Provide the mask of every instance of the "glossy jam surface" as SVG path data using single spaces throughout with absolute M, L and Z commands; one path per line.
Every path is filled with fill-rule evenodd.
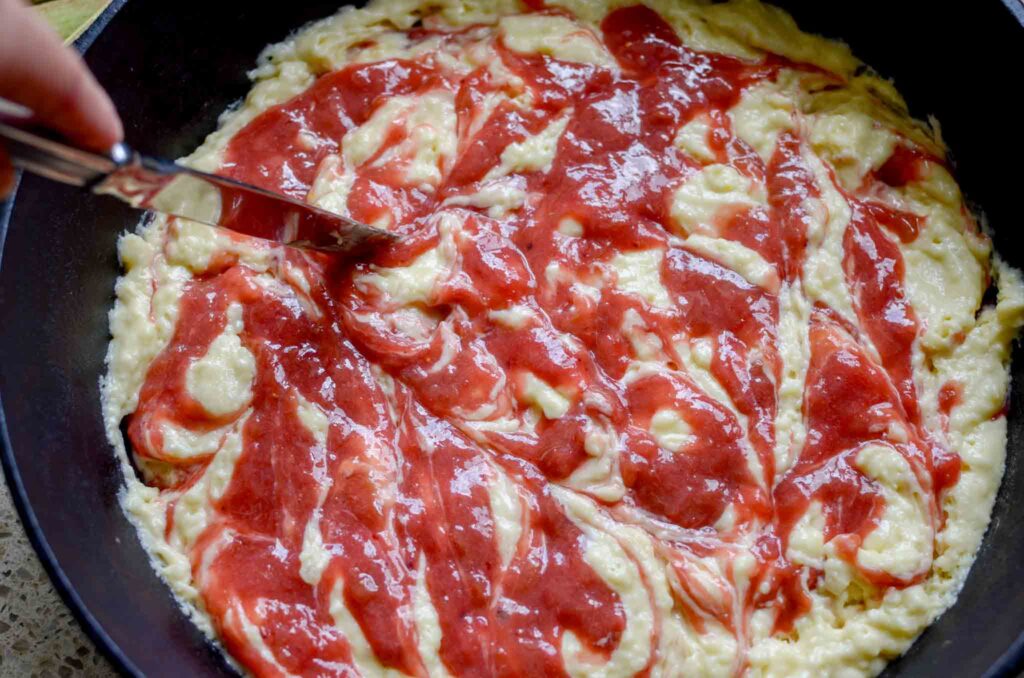
M 824 538 L 877 596 L 922 581 L 929 569 L 895 575 L 860 562 L 858 550 L 886 513 L 885 493 L 857 460 L 872 445 L 899 455 L 921 488 L 928 530 L 941 525 L 940 497 L 957 481 L 961 460 L 924 430 L 913 374 L 911 348 L 922 327 L 907 299 L 900 243 L 917 238 L 920 218 L 871 198 L 871 184 L 904 185 L 932 158 L 900 150 L 854 193 L 834 186 L 851 211 L 842 240 L 842 272 L 854 318 L 819 302 L 805 309 L 806 374 L 801 397 L 804 434 L 791 445 L 776 434 L 785 361 L 780 353 L 783 295 L 799 287 L 823 177 L 808 161 L 800 131 L 782 130 L 769 157 L 762 157 L 735 133 L 728 112 L 751 87 L 809 68 L 774 57 L 755 62 L 688 49 L 654 11 L 637 5 L 609 13 L 596 35 L 617 67 L 517 52 L 490 35 L 506 78 L 487 65 L 462 72 L 430 50 L 415 58 L 354 64 L 320 77 L 307 91 L 253 119 L 228 143 L 223 173 L 305 200 L 327 160 L 343 153 L 342 139 L 394 98 L 450 93 L 459 145 L 438 166 L 439 182 L 409 183 L 409 141 L 417 132 L 396 117 L 373 154 L 354 169 L 345 204 L 352 219 L 386 225 L 405 238 L 361 262 L 282 249 L 273 253 L 275 283 L 223 252 L 185 285 L 174 336 L 150 367 L 127 433 L 137 456 L 176 469 L 161 476 L 161 491 L 178 498 L 203 478 L 215 454 L 181 457 L 167 452 L 167 425 L 201 434 L 231 429 L 242 448 L 189 553 L 202 600 L 229 652 L 257 675 L 336 675 L 390 669 L 417 676 L 442 668 L 465 676 L 566 675 L 566 648 L 595 667 L 617 659 L 627 642 L 649 647 L 629 672 L 647 674 L 657 662 L 663 624 L 648 624 L 638 642 L 625 586 L 596 562 L 613 550 L 633 569 L 636 587 L 653 586 L 641 559 L 660 561 L 673 598 L 665 608 L 699 634 L 711 627 L 726 629 L 742 647 L 754 614 L 767 615 L 772 633 L 786 634 L 807 610 L 822 570 L 787 559 L 791 534 L 813 503 L 821 510 Z M 768 272 L 754 281 L 695 245 L 672 211 L 674 193 L 711 163 L 765 188 L 763 199 L 720 210 L 701 228 L 765 262 Z M 251 396 L 240 409 L 213 414 L 189 392 L 186 373 L 228 327 L 231 308 L 242 309 L 238 340 L 254 359 Z M 462 200 L 492 185 L 504 151 L 562 123 L 550 165 L 515 174 L 521 204 L 502 213 Z M 441 269 L 426 295 L 406 298 L 373 281 L 433 256 Z M 696 159 L 674 142 L 681 126 L 704 119 L 709 158 Z M 472 29 L 440 35 L 414 28 L 411 40 L 439 39 L 449 53 L 482 38 Z M 627 282 L 643 255 L 660 285 L 646 291 Z M 595 517 L 617 526 L 605 551 L 591 531 Z M 641 532 L 652 548 L 642 556 L 628 545 L 628 529 Z M 946 412 L 960 396 L 954 383 L 942 392 Z M 168 502 L 168 534 L 181 513 Z M 583 518 L 567 495 L 593 509 Z

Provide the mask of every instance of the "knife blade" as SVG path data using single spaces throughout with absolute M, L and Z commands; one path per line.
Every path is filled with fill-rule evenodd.
M 155 211 L 306 249 L 340 253 L 355 254 L 375 245 L 397 240 L 395 235 L 327 211 L 293 198 L 225 177 L 192 169 L 167 160 L 141 155 L 125 144 L 117 144 L 105 155 L 85 150 L 0 122 L 0 139 L 5 145 L 15 166 L 47 178 L 117 198 L 138 209 Z

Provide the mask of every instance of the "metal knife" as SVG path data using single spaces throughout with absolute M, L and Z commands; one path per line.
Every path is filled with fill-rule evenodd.
M 197 171 L 169 161 L 141 155 L 123 143 L 116 144 L 106 155 L 80 149 L 0 121 L 0 143 L 4 144 L 15 166 L 55 181 L 85 188 L 99 194 L 113 196 L 139 209 L 153 210 L 302 248 L 331 252 L 353 253 L 365 251 L 368 247 L 396 240 L 396 235 L 318 208 L 298 200 L 225 177 Z

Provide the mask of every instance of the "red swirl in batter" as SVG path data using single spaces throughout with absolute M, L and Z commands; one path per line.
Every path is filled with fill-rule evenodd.
M 757 64 L 689 49 L 654 11 L 638 6 L 613 11 L 601 25 L 604 42 L 621 70 L 517 53 L 498 43 L 498 56 L 534 96 L 534 108 L 500 103 L 469 136 L 487 94 L 503 87 L 486 67 L 457 76 L 430 52 L 414 60 L 352 65 L 321 77 L 304 93 L 257 116 L 230 141 L 222 172 L 304 199 L 324 158 L 339 152 L 344 133 L 364 123 L 388 98 L 445 89 L 454 93 L 461 143 L 435 191 L 406 184 L 399 162 L 384 155 L 408 133 L 396 123 L 374 161 L 360 166 L 347 203 L 352 217 L 369 222 L 388 216 L 405 239 L 361 264 L 281 250 L 277 270 L 295 266 L 311 284 L 301 309 L 255 279 L 257 275 L 225 254 L 186 286 L 175 336 L 150 369 L 128 429 L 136 454 L 182 466 L 168 493 L 182 492 L 200 476 L 210 458 L 175 461 L 162 453 L 163 421 L 204 433 L 238 420 L 244 443 L 233 476 L 190 556 L 203 601 L 229 651 L 256 674 L 349 674 L 353 649 L 331 615 L 330 598 L 336 582 L 344 581 L 343 602 L 382 666 L 424 675 L 413 611 L 415 582 L 421 566 L 441 631 L 439 656 L 449 671 L 461 675 L 562 675 L 562 638 L 570 631 L 596 664 L 607 660 L 619 645 L 627 622 L 621 599 L 586 561 L 586 538 L 551 492 L 591 458 L 586 441 L 597 425 L 613 442 L 622 498 L 599 502 L 610 519 L 647 529 L 673 574 L 677 609 L 698 632 L 712 619 L 742 637 L 752 611 L 767 607 L 784 633 L 805 610 L 821 572 L 786 561 L 787 537 L 812 500 L 822 503 L 826 535 L 867 580 L 884 589 L 913 583 L 859 566 L 856 549 L 879 521 L 885 502 L 876 484 L 855 465 L 856 452 L 872 441 L 892 446 L 904 457 L 928 496 L 934 526 L 940 524 L 939 497 L 958 477 L 959 458 L 932 441 L 922 427 L 910 362 L 919 323 L 904 294 L 902 257 L 894 239 L 913 240 L 918 218 L 847 193 L 853 216 L 843 239 L 843 270 L 859 325 L 853 328 L 825 305 L 814 308 L 808 335 L 810 355 L 803 400 L 806 440 L 792 467 L 777 476 L 774 451 L 781 370 L 778 296 L 680 243 L 668 210 L 673 189 L 702 166 L 672 144 L 678 128 L 701 114 L 712 122 L 707 142 L 717 161 L 766 186 L 767 204 L 732 212 L 716 226 L 720 235 L 759 253 L 785 285 L 799 285 L 810 220 L 805 201 L 822 193 L 795 131 L 783 133 L 767 163 L 733 132 L 726 114 L 746 88 L 798 66 L 773 57 Z M 242 343 L 256 359 L 252 401 L 243 412 L 213 418 L 187 394 L 184 372 L 223 329 L 231 303 L 243 307 Z M 396 330 L 393 303 L 356 281 L 374 267 L 403 266 L 442 241 L 438 213 L 456 214 L 453 267 L 420 310 L 432 321 L 423 337 Z M 508 145 L 525 139 L 568 115 L 550 170 L 525 174 L 525 206 L 497 220 L 478 209 L 443 206 L 443 201 L 475 192 Z M 660 276 L 672 304 L 657 307 L 614 286 L 589 296 L 572 282 L 594 279 L 616 253 L 661 249 Z M 470 413 L 489 407 L 487 420 L 522 417 L 526 373 L 571 396 L 566 413 L 526 429 L 474 428 Z M 521 535 L 507 563 L 502 556 L 487 487 L 500 472 L 513 481 L 521 504 Z M 727 562 L 740 544 L 756 558 L 747 585 L 727 566 L 716 596 L 694 577 L 691 558 L 717 554 Z M 710 370 L 736 411 L 707 394 L 686 368 L 679 341 L 710 341 Z M 632 317 L 659 340 L 668 369 L 630 373 L 637 351 L 620 329 Z M 315 586 L 299 576 L 304 530 L 315 518 L 330 560 Z M 652 418 L 665 407 L 677 411 L 692 433 L 681 451 L 668 453 L 649 432 Z M 902 185 L 931 159 L 903 150 L 867 180 Z M 296 414 L 298 396 L 327 414 L 326 444 L 317 441 Z M 489 313 L 517 303 L 534 310 L 518 328 L 496 322 Z M 568 217 L 582 225 L 583 237 L 565 238 L 558 227 Z M 251 643 L 243 618 L 254 626 L 273 661 Z M 457 46 L 466 31 L 441 36 Z M 728 509 L 732 526 L 714 527 Z

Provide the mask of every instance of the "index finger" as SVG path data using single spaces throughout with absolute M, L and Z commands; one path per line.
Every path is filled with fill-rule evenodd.
M 89 71 L 81 57 L 73 50 L 63 45 L 54 31 L 33 11 L 16 0 L 0 0 L 0 96 L 23 105 L 32 110 L 38 122 L 62 134 L 70 140 L 97 150 L 105 150 L 122 138 L 123 129 L 112 102 Z

